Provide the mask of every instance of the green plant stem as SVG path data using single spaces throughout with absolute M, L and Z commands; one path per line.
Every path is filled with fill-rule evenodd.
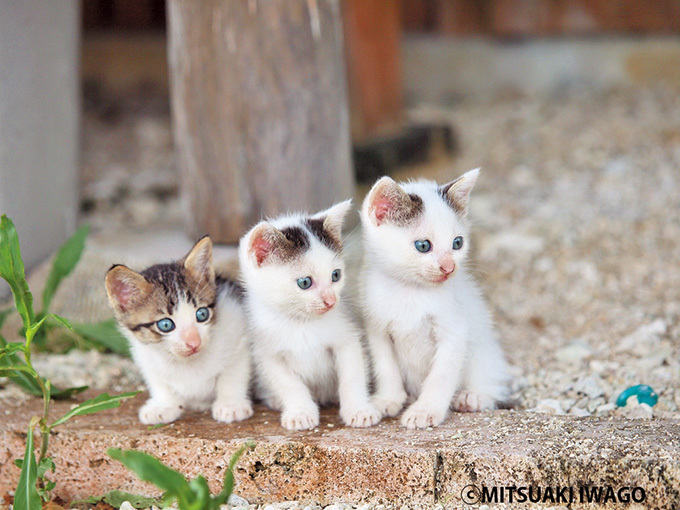
M 44 380 L 37 373 L 33 367 L 31 359 L 31 342 L 34 335 L 30 333 L 31 324 L 29 322 L 26 338 L 26 348 L 24 352 L 25 363 L 28 366 L 40 387 L 43 398 L 43 415 L 39 422 L 41 433 L 41 444 L 39 456 L 37 462 L 40 463 L 45 456 L 47 451 L 49 438 L 50 428 L 48 425 L 48 419 L 50 400 L 50 391 Z

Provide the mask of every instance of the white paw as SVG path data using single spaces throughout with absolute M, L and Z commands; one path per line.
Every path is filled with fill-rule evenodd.
M 371 403 L 366 403 L 363 407 L 348 409 L 341 408 L 340 412 L 340 416 L 343 422 L 348 426 L 361 428 L 370 427 L 377 424 L 381 418 L 380 412 Z
M 149 425 L 163 424 L 172 422 L 179 418 L 183 411 L 179 405 L 171 406 L 163 406 L 149 400 L 145 405 L 140 408 L 139 417 L 141 423 Z
M 493 409 L 495 408 L 495 402 L 493 398 L 485 394 L 467 391 L 462 391 L 454 397 L 452 405 L 453 409 L 460 412 L 476 412 Z
M 395 417 L 402 409 L 407 399 L 407 395 L 404 391 L 393 394 L 376 394 L 371 399 L 373 404 L 381 414 L 382 416 Z
M 403 414 L 401 420 L 401 426 L 411 429 L 432 427 L 437 426 L 444 421 L 446 414 L 446 408 L 442 411 L 416 402 L 407 409 Z
M 253 414 L 252 404 L 247 400 L 242 401 L 232 402 L 215 402 L 212 407 L 212 415 L 215 420 L 226 423 L 244 420 L 251 417 Z
M 281 417 L 281 423 L 283 427 L 289 430 L 305 430 L 315 428 L 319 423 L 319 412 L 317 407 L 311 408 L 284 410 Z

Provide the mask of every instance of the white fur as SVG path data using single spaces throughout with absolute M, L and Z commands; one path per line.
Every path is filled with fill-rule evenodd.
M 304 254 L 291 261 L 266 260 L 260 265 L 250 249 L 252 234 L 265 222 L 261 222 L 240 240 L 239 254 L 242 277 L 246 290 L 246 305 L 250 326 L 257 395 L 270 407 L 282 411 L 281 422 L 284 428 L 296 430 L 313 428 L 319 424 L 319 404 L 339 403 L 341 420 L 349 426 L 365 427 L 375 425 L 380 419 L 379 413 L 371 403 L 368 391 L 365 361 L 362 350 L 360 329 L 350 320 L 341 297 L 346 275 L 343 259 L 316 239 L 309 231 L 310 247 Z M 328 217 L 333 225 L 339 228 L 350 205 L 348 200 L 314 216 L 319 218 Z M 293 226 L 304 227 L 302 215 L 289 215 L 266 223 L 278 229 Z M 324 309 L 323 296 L 331 293 L 337 301 L 334 306 L 324 313 L 318 313 Z M 298 288 L 297 279 L 311 275 L 314 283 L 308 290 Z M 343 272 L 339 282 L 332 282 L 331 275 L 337 268 Z
M 423 199 L 424 213 L 410 224 L 403 226 L 377 221 L 371 208 L 372 192 L 365 199 L 361 213 L 363 230 L 364 266 L 361 291 L 369 347 L 374 363 L 376 391 L 372 401 L 384 415 L 394 416 L 399 413 L 409 396 L 415 400 L 402 415 L 401 424 L 409 428 L 421 428 L 439 425 L 445 418 L 449 407 L 462 411 L 477 411 L 494 407 L 498 401 L 507 398 L 507 367 L 493 330 L 492 321 L 480 291 L 464 266 L 469 246 L 469 226 L 463 215 L 458 215 L 439 193 L 436 182 L 425 180 L 400 184 L 403 191 L 417 195 Z M 478 171 L 466 173 L 458 189 L 465 204 Z M 452 257 L 456 268 L 446 281 L 438 283 L 434 280 L 442 277 L 439 263 Z M 417 252 L 414 241 L 425 239 L 433 244 L 429 253 Z M 452 250 L 455 236 L 462 236 L 465 241 L 461 250 Z
M 172 422 L 181 416 L 184 410 L 192 409 L 202 411 L 212 407 L 212 415 L 217 421 L 228 422 L 239 421 L 252 416 L 253 412 L 248 393 L 250 374 L 250 358 L 247 341 L 245 316 L 241 305 L 224 287 L 218 296 L 216 306 L 217 320 L 213 324 L 199 323 L 195 319 L 196 307 L 182 299 L 170 317 L 177 326 L 158 343 L 142 343 L 126 328 L 121 328 L 130 341 L 132 355 L 144 378 L 151 397 L 140 410 L 139 416 L 141 423 L 152 424 Z M 182 356 L 186 343 L 179 337 L 182 330 L 196 326 L 201 340 L 201 349 L 191 356 Z

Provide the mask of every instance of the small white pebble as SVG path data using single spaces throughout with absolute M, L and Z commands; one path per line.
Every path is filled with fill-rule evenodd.
M 249 503 L 246 499 L 241 497 L 234 494 L 231 494 L 228 500 L 228 504 L 232 506 L 247 506 L 250 504 Z
M 333 428 L 334 426 L 334 424 L 332 423 L 328 423 L 327 426 L 329 428 Z
M 131 504 L 129 501 L 125 501 L 121 504 L 120 509 L 121 510 L 135 510 L 135 509 Z

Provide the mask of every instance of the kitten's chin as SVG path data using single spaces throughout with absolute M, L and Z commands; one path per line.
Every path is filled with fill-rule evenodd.
M 446 275 L 442 274 L 432 279 L 432 283 L 439 284 L 446 282 L 452 275 L 450 274 Z
M 439 286 L 445 283 L 453 278 L 456 272 L 451 273 L 447 274 L 438 273 L 440 274 L 429 274 L 423 275 L 423 280 L 426 285 L 433 286 Z
M 190 349 L 188 350 L 176 351 L 172 353 L 177 357 L 181 359 L 188 359 L 195 358 L 200 355 L 203 351 L 203 349 Z

